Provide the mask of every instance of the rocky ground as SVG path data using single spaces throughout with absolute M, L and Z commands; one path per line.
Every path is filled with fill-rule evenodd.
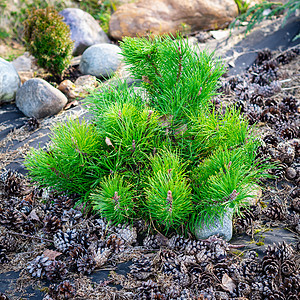
M 259 40 L 257 34 L 242 40 L 233 47 L 229 45 L 227 36 L 218 40 L 206 35 L 209 43 L 202 43 L 202 47 L 218 47 L 219 52 L 229 64 L 228 74 L 222 80 L 221 96 L 214 98 L 214 105 L 221 110 L 223 105 L 235 105 L 249 120 L 250 124 L 257 124 L 256 128 L 263 143 L 259 154 L 261 158 L 269 156 L 279 166 L 273 171 L 277 178 L 262 183 L 262 195 L 244 216 L 234 220 L 234 236 L 230 244 L 215 236 L 203 241 L 197 241 L 191 237 L 186 238 L 173 234 L 165 236 L 155 230 L 149 231 L 149 225 L 142 221 L 137 222 L 131 226 L 112 226 L 97 215 L 85 214 L 81 206 L 74 208 L 78 195 L 68 196 L 34 186 L 23 176 L 15 170 L 25 173 L 21 163 L 30 146 L 45 146 L 49 141 L 49 127 L 67 117 L 77 118 L 88 117 L 84 108 L 80 105 L 69 109 L 56 116 L 38 120 L 25 118 L 12 104 L 1 106 L 0 159 L 1 176 L 0 181 L 0 299 L 188 299 L 298 299 L 300 295 L 300 194 L 299 185 L 300 171 L 299 167 L 300 109 L 299 103 L 300 79 L 300 49 L 297 43 L 281 43 L 285 36 L 279 27 Z M 255 48 L 259 42 L 273 41 L 277 36 L 277 48 L 269 44 L 271 51 Z M 204 37 L 197 35 L 197 42 Z M 292 27 L 300 25 L 298 21 Z M 76 76 L 70 79 L 75 82 Z

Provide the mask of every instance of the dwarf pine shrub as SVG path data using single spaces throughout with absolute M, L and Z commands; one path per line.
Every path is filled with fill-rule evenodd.
M 228 208 L 238 214 L 241 207 L 248 204 L 251 188 L 262 176 L 268 176 L 266 171 L 270 165 L 257 159 L 256 153 L 260 143 L 254 134 L 254 130 L 236 109 L 229 107 L 219 110 L 213 107 L 211 99 L 216 93 L 219 78 L 225 71 L 223 65 L 211 54 L 193 49 L 180 37 L 174 40 L 169 36 L 145 38 L 126 38 L 122 44 L 124 60 L 147 93 L 147 97 L 142 97 L 134 86 L 128 87 L 125 81 L 111 86 L 104 85 L 86 100 L 93 117 L 91 124 L 72 122 L 54 131 L 53 145 L 48 152 L 40 150 L 33 150 L 27 159 L 27 166 L 33 179 L 49 186 L 57 186 L 70 192 L 80 192 L 86 201 L 100 214 L 115 223 L 129 222 L 138 218 L 146 219 L 157 228 L 165 231 L 186 228 L 193 230 L 196 222 L 212 220 L 217 214 L 222 216 Z M 84 134 L 82 147 L 77 140 Z
M 48 7 L 44 9 L 32 9 L 24 23 L 24 37 L 26 48 L 37 60 L 38 65 L 46 69 L 55 76 L 61 76 L 66 68 L 69 66 L 72 56 L 74 42 L 70 39 L 70 28 L 62 21 L 63 17 L 59 15 L 55 9 L 51 7 Z

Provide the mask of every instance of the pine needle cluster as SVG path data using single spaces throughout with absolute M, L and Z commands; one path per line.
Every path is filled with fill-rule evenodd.
M 142 97 L 135 86 L 128 87 L 126 83 L 121 81 L 114 85 L 103 85 L 100 89 L 87 99 L 87 106 L 94 116 L 91 124 L 72 121 L 55 129 L 52 139 L 53 144 L 48 151 L 33 150 L 27 159 L 27 166 L 33 179 L 45 185 L 57 187 L 72 192 L 80 192 L 85 200 L 100 214 L 115 223 L 129 222 L 137 218 L 144 218 L 160 230 L 178 230 L 189 227 L 193 230 L 196 223 L 203 220 L 207 222 L 229 209 L 235 213 L 239 213 L 241 207 L 247 205 L 253 184 L 258 183 L 260 178 L 267 175 L 269 164 L 256 159 L 256 152 L 260 143 L 247 122 L 238 111 L 230 107 L 220 111 L 213 108 L 210 98 L 216 94 L 219 78 L 225 70 L 222 64 L 212 55 L 192 48 L 180 37 L 174 40 L 169 36 L 145 38 L 126 38 L 122 44 L 124 60 L 130 67 L 132 74 L 141 81 L 141 85 L 147 92 L 147 97 Z

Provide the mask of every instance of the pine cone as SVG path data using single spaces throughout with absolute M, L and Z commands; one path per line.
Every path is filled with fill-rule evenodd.
M 51 215 L 49 214 L 44 218 L 43 223 L 44 221 L 44 227 L 43 229 L 45 233 L 51 234 L 56 232 L 60 229 L 62 228 L 61 219 L 55 215 Z
M 81 212 L 72 208 L 68 210 L 64 210 L 63 213 L 62 218 L 61 216 L 61 221 L 69 224 L 69 226 L 73 226 L 75 224 L 79 222 L 82 217 L 83 216 Z
M 8 195 L 18 195 L 24 190 L 23 179 L 22 175 L 15 172 L 11 170 L 8 170 L 2 174 L 1 178 L 4 184 L 4 192 Z
M 251 288 L 248 283 L 243 282 L 239 282 L 237 288 L 238 293 L 239 297 L 247 297 L 251 292 Z
M 168 243 L 168 247 L 172 249 L 178 251 L 176 250 L 181 250 L 186 248 L 188 241 L 188 240 L 181 236 L 177 235 L 175 235 L 170 239 Z
M 7 252 L 11 252 L 15 251 L 18 247 L 18 239 L 14 236 L 10 234 L 6 233 L 8 234 L 3 235 L 0 239 L 0 244 Z
M 227 262 L 225 263 L 217 263 L 214 267 L 214 273 L 219 280 L 222 281 L 223 275 L 225 274 L 229 274 L 228 264 Z
M 148 235 L 148 237 L 147 235 L 143 241 L 144 248 L 145 247 L 151 249 L 159 249 L 160 247 L 158 240 L 157 241 L 156 235 Z
M 13 208 L 9 208 L 7 209 L 6 209 L 1 212 L 1 208 L 0 211 L 0 224 L 9 229 L 18 230 L 24 221 L 24 219 L 21 213 Z
M 68 271 L 67 270 L 66 264 L 64 262 L 53 260 L 49 266 L 46 266 L 46 276 L 49 281 L 56 281 L 61 280 L 65 278 Z
M 266 249 L 267 256 L 272 257 L 276 259 L 281 262 L 283 262 L 289 259 L 294 255 L 294 251 L 292 246 L 287 244 L 285 241 L 283 242 L 278 244 L 278 245 L 268 246 L 267 251 Z
M 36 231 L 36 229 L 35 225 L 32 221 L 28 220 L 26 220 L 26 221 L 22 223 L 21 227 L 22 229 L 25 234 L 29 234 L 33 235 Z
M 286 214 L 282 206 L 279 201 L 273 198 L 272 198 L 268 206 L 269 207 L 262 212 L 269 218 L 275 220 L 283 220 L 286 216 Z
M 133 263 L 130 267 L 131 271 L 130 272 L 131 275 L 140 280 L 144 280 L 151 276 L 152 270 L 152 265 L 153 261 L 150 259 L 143 257 L 140 258 L 142 259 L 133 259 Z
M 294 198 L 292 201 L 292 205 L 291 205 L 293 209 L 294 210 L 300 213 L 300 197 L 296 197 L 298 198 Z
M 255 63 L 256 64 L 259 66 L 261 65 L 266 61 L 270 60 L 272 58 L 272 54 L 270 50 L 269 49 L 265 49 L 260 51 L 259 51 L 256 58 Z
M 76 260 L 76 266 L 79 273 L 84 274 L 90 274 L 94 271 L 96 263 L 94 257 L 91 255 L 87 253 L 82 256 L 78 256 L 80 257 Z
M 45 277 L 47 272 L 47 268 L 52 264 L 52 262 L 49 258 L 44 256 L 45 255 L 40 255 L 42 256 L 37 256 L 34 260 L 30 262 L 27 268 L 32 277 L 43 278 Z
M 59 251 L 64 252 L 68 251 L 70 247 L 75 245 L 78 244 L 78 239 L 79 235 L 77 231 L 75 230 L 70 230 L 70 229 L 65 232 L 62 232 L 60 229 L 54 236 L 54 245 Z
M 124 250 L 125 246 L 124 245 L 124 240 L 120 238 L 115 234 L 111 234 L 108 238 L 106 242 L 106 247 L 111 249 L 114 251 L 112 252 L 118 253 Z
M 37 129 L 38 127 L 39 129 L 40 124 L 38 120 L 34 117 L 29 118 L 26 122 L 26 124 L 25 124 L 28 130 L 29 131 L 33 131 Z
M 204 272 L 203 274 L 202 272 L 201 278 L 201 282 L 199 284 L 199 289 L 204 290 L 211 287 L 215 285 L 215 280 L 212 274 L 208 273 L 209 272 Z
M 278 260 L 272 256 L 267 256 L 264 256 L 261 263 L 262 272 L 268 276 L 272 277 L 273 278 L 277 276 L 279 274 L 280 270 L 280 266 Z
M 157 283 L 156 283 L 151 280 L 146 281 L 148 282 L 143 282 L 141 288 L 140 286 L 137 290 L 137 293 L 134 299 L 138 299 L 136 300 L 143 299 L 159 299 L 163 300 L 167 299 L 166 295 L 165 295 L 159 291 L 159 289 Z
M 137 233 L 135 228 L 127 225 L 123 226 L 119 224 L 115 229 L 116 234 L 117 232 L 118 237 L 122 239 L 126 244 L 127 245 L 131 245 L 136 243 L 137 241 Z
M 112 250 L 108 248 L 98 248 L 97 251 L 94 252 L 94 259 L 96 264 L 95 267 L 98 268 L 102 266 L 106 263 L 112 252 Z
M 57 285 L 52 285 L 49 287 L 49 291 L 48 293 L 51 298 L 52 296 L 52 299 L 59 300 L 72 299 L 76 294 L 75 288 L 73 284 L 71 284 L 69 280 L 66 280 Z

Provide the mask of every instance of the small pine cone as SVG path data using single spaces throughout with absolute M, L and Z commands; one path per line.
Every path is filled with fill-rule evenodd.
M 56 281 L 61 280 L 65 278 L 68 271 L 67 270 L 66 264 L 63 262 L 54 260 L 50 265 L 46 267 L 46 276 L 49 281 Z
M 167 299 L 166 295 L 165 295 L 159 291 L 159 289 L 157 283 L 153 282 L 152 280 L 148 280 L 148 281 L 142 283 L 142 286 L 137 289 L 137 291 L 136 295 L 134 299 L 158 299 L 165 300 Z
M 297 112 L 297 111 L 299 107 L 299 103 L 296 98 L 293 98 L 295 97 L 288 95 L 290 96 L 285 96 L 282 100 L 281 105 L 282 111 L 288 113 L 293 112 Z
M 272 257 L 276 259 L 281 262 L 283 262 L 289 259 L 294 256 L 294 250 L 292 246 L 287 244 L 285 241 L 283 242 L 278 244 L 278 245 L 268 246 L 267 251 L 266 249 L 267 256 Z
M 288 165 L 292 163 L 295 157 L 295 147 L 291 146 L 290 144 L 286 142 L 283 142 L 278 144 L 277 149 L 280 153 L 279 158 L 281 162 L 288 164 Z
M 64 252 L 68 251 L 70 247 L 76 245 L 78 242 L 78 232 L 75 230 L 70 230 L 70 229 L 65 232 L 62 232 L 60 229 L 54 236 L 54 245 L 59 251 Z
M 61 221 L 67 223 L 71 226 L 79 222 L 83 215 L 82 215 L 81 211 L 76 210 L 72 208 L 68 210 L 64 210 L 63 213 L 62 218 L 61 216 Z
M 30 262 L 27 268 L 28 272 L 30 273 L 32 277 L 43 278 L 46 276 L 47 269 L 52 263 L 52 262 L 49 258 L 44 256 L 45 255 L 40 255 L 42 256 L 37 256 L 34 260 Z
M 215 279 L 212 274 L 208 273 L 209 272 L 204 272 L 203 274 L 202 272 L 201 278 L 201 282 L 199 284 L 199 289 L 204 290 L 211 287 L 215 285 Z
M 71 299 L 76 296 L 75 286 L 72 284 L 71 284 L 69 280 L 66 280 L 57 285 L 51 285 L 49 288 L 49 290 L 48 295 L 53 298 L 51 299 L 60 300 Z
M 143 241 L 143 246 L 150 249 L 159 249 L 160 247 L 160 245 L 156 237 L 156 235 L 148 235 L 148 237 L 147 235 Z
M 162 249 L 159 253 L 158 255 L 161 262 L 174 262 L 176 258 L 177 255 L 172 250 L 166 249 Z
M 98 248 L 97 251 L 94 251 L 94 255 L 95 263 L 96 263 L 95 267 L 98 268 L 102 266 L 106 263 L 112 252 L 112 250 L 108 248 Z
M 21 213 L 13 208 L 9 208 L 7 209 L 2 211 L 0 215 L 0 224 L 9 229 L 11 229 L 15 230 L 20 228 L 24 221 L 24 219 Z
M 240 100 L 245 101 L 249 100 L 249 85 L 246 81 L 242 81 L 244 82 L 238 84 L 235 88 L 235 91 L 236 95 Z
M 250 211 L 244 211 L 242 215 L 242 216 L 239 217 L 235 219 L 234 226 L 236 232 L 238 233 L 242 233 L 246 231 L 247 229 L 251 227 L 253 223 L 255 218 L 252 212 Z
M 300 213 L 300 197 L 296 197 L 298 198 L 294 198 L 292 201 L 291 205 L 293 210 L 294 210 Z
M 229 272 L 228 265 L 227 261 L 226 263 L 217 263 L 214 267 L 214 273 L 219 280 L 222 281 L 223 276 L 224 274 L 228 274 Z
M 40 124 L 38 120 L 34 117 L 32 117 L 28 119 L 25 124 L 28 130 L 29 131 L 33 131 L 37 129 L 38 127 L 39 129 Z
M 289 213 L 287 216 L 286 221 L 287 225 L 293 228 L 297 227 L 300 222 L 300 215 L 296 213 Z
M 24 189 L 23 183 L 23 179 L 22 175 L 15 172 L 11 170 L 8 170 L 2 174 L 2 178 L 4 182 L 4 192 L 8 195 L 19 195 Z
M 281 220 L 285 219 L 286 215 L 286 214 L 280 202 L 277 200 L 273 198 L 270 202 L 267 209 L 263 210 L 263 213 L 269 218 L 273 220 Z
M 24 233 L 27 234 L 34 234 L 36 232 L 36 228 L 34 223 L 32 221 L 28 220 L 24 222 L 21 227 Z
M 140 280 L 144 280 L 151 276 L 152 270 L 152 265 L 153 261 L 150 259 L 143 257 L 140 259 L 133 259 L 133 263 L 130 267 L 130 274 L 136 278 Z
M 81 256 L 76 260 L 76 266 L 79 273 L 84 274 L 90 274 L 94 271 L 96 263 L 94 257 L 88 253 Z
M 8 296 L 5 294 L 0 292 L 0 300 L 9 300 Z
M 188 241 L 188 240 L 183 237 L 179 235 L 176 235 L 169 239 L 168 246 L 170 249 L 177 250 L 181 250 L 186 248 Z
M 244 282 L 239 282 L 237 286 L 237 289 L 239 297 L 246 297 L 251 293 L 251 289 L 250 285 Z
M 285 260 L 281 265 L 281 272 L 285 277 L 286 275 L 286 277 L 296 273 L 297 271 L 297 267 L 294 260 Z
M 284 294 L 282 292 L 278 291 L 271 291 L 267 293 L 264 299 L 269 300 L 286 300 L 286 298 Z
M 119 224 L 115 229 L 115 231 L 120 238 L 127 244 L 125 245 L 132 245 L 136 243 L 137 241 L 137 235 L 136 228 L 129 226 L 122 226 Z
M 118 253 L 124 250 L 125 246 L 124 245 L 124 240 L 120 238 L 115 234 L 111 234 L 108 238 L 106 242 L 106 247 L 110 248 L 116 253 Z
M 266 144 L 270 144 L 276 147 L 280 142 L 280 139 L 275 135 L 273 135 L 269 134 L 271 135 L 266 135 L 263 139 L 263 140 Z
M 44 223 L 44 229 L 43 227 L 44 232 L 49 234 L 57 232 L 58 230 L 62 228 L 61 220 L 58 216 L 49 214 L 49 215 L 46 216 L 43 221 Z
M 69 247 L 69 255 L 72 261 L 75 262 L 76 262 L 78 258 L 85 255 L 86 253 L 87 255 L 87 250 L 81 245 L 74 245 Z
M 251 282 L 254 277 L 257 273 L 259 269 L 259 265 L 257 261 L 255 260 L 250 259 L 246 259 L 242 261 L 241 266 L 240 273 L 243 278 Z
M 257 57 L 255 61 L 255 62 L 258 66 L 263 64 L 266 61 L 270 60 L 272 58 L 272 54 L 270 50 L 269 49 L 266 49 L 259 51 L 257 55 Z
M 6 249 L 2 246 L 0 244 L 0 264 L 2 264 L 8 262 L 8 259 L 6 255 Z
M 0 239 L 0 245 L 8 252 L 14 252 L 18 247 L 18 239 L 14 236 L 10 234 L 6 233 L 8 234 L 3 235 Z
M 280 266 L 278 260 L 271 256 L 264 256 L 261 263 L 262 272 L 268 276 L 274 278 L 279 274 L 280 270 Z
M 280 290 L 284 292 L 286 295 L 292 292 L 292 293 L 294 292 L 299 293 L 300 289 L 300 280 L 299 275 L 297 276 L 292 276 L 294 275 L 287 277 L 285 277 L 280 285 Z M 295 298 L 290 298 L 293 299 Z
M 197 253 L 201 252 L 205 247 L 201 241 L 192 240 L 188 240 L 188 242 L 185 248 L 183 249 L 186 254 L 191 255 L 197 255 Z
M 250 103 L 255 104 L 261 106 L 265 105 L 264 104 L 263 97 L 260 95 L 256 94 L 252 94 L 250 98 Z

